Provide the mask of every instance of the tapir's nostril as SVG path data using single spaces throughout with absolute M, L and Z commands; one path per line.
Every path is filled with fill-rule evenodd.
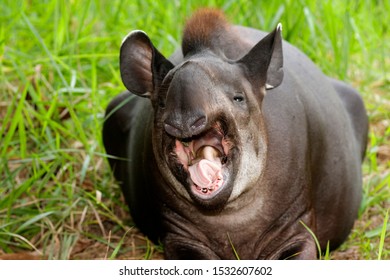
M 183 120 L 182 122 L 165 120 L 164 124 L 164 128 L 167 133 L 175 137 L 180 138 L 188 138 L 198 134 L 202 132 L 206 126 L 207 122 L 207 119 L 204 115 L 193 120 L 195 118 L 191 118 Z
M 165 122 L 164 127 L 166 132 L 171 135 L 175 137 L 180 137 L 182 133 L 182 130 L 170 124 L 166 123 Z
M 194 132 L 198 132 L 202 130 L 203 130 L 204 126 L 205 128 L 206 122 L 206 117 L 203 116 L 194 121 L 192 125 L 190 126 L 191 130 L 196 131 Z M 196 134 L 198 133 L 193 133 Z

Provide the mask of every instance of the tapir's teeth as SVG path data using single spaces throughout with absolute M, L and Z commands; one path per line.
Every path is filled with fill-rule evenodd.
M 214 147 L 210 146 L 203 146 L 205 147 L 201 147 L 197 152 L 197 158 L 201 158 L 209 160 L 215 162 L 220 162 L 219 156 L 220 158 L 221 156 L 219 150 Z

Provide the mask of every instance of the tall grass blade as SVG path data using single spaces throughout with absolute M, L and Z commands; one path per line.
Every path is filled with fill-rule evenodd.
M 389 217 L 389 210 L 387 210 L 384 220 L 384 221 L 381 234 L 379 246 L 378 259 L 379 260 L 381 260 L 383 250 L 384 246 L 385 239 L 387 230 L 387 224 Z
M 35 37 L 38 41 L 43 49 L 50 59 L 51 62 L 56 71 L 60 78 L 64 86 L 68 89 L 70 88 L 58 64 L 54 58 L 52 54 L 44 42 L 44 41 L 37 29 L 35 28 L 29 19 L 25 14 L 26 13 L 22 12 L 22 17 Z
M 322 254 L 321 247 L 317 238 L 313 231 L 301 220 L 300 221 L 300 222 L 304 227 L 310 234 L 313 238 L 317 247 L 319 257 L 320 261 L 322 258 Z
M 130 231 L 132 229 L 128 229 L 120 240 L 115 248 L 109 258 L 111 260 L 115 259 L 124 242 L 127 235 Z
M 32 243 L 24 237 L 18 234 L 13 233 L 9 232 L 0 232 L 0 235 L 3 235 L 13 237 L 22 241 L 37 252 L 40 255 L 42 255 L 42 253 L 39 249 L 35 247 L 33 243 Z
M 227 233 L 227 236 L 231 247 L 233 251 L 234 255 L 236 259 L 236 260 L 240 260 L 240 258 L 238 252 L 237 252 L 233 243 L 230 237 L 229 233 Z
M 54 211 L 49 211 L 35 216 L 24 223 L 16 230 L 17 233 L 22 231 L 27 228 L 31 225 L 34 224 L 40 220 L 49 216 L 56 212 Z
M 27 85 L 22 93 L 21 97 L 19 101 L 15 112 L 12 118 L 11 119 L 11 123 L 9 124 L 9 128 L 6 134 L 4 139 L 1 144 L 2 151 L 1 154 L 1 158 L 5 158 L 6 155 L 8 151 L 8 147 L 9 147 L 13 137 L 15 133 L 20 122 L 20 119 L 23 119 L 22 114 L 22 110 L 24 107 L 24 105 L 28 91 L 29 86 Z

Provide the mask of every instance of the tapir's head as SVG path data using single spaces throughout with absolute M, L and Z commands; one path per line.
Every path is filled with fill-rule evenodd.
M 266 139 L 261 110 L 262 101 L 267 89 L 278 86 L 283 79 L 282 62 L 281 31 L 279 26 L 264 38 L 240 59 L 232 61 L 208 49 L 186 55 L 183 62 L 175 66 L 158 51 L 144 32 L 134 31 L 127 36 L 122 44 L 120 58 L 120 69 L 123 82 L 130 92 L 151 99 L 154 110 L 153 148 L 157 163 L 164 178 L 176 193 L 205 209 L 217 209 L 223 207 L 227 202 L 235 199 L 254 185 L 261 175 L 266 155 Z

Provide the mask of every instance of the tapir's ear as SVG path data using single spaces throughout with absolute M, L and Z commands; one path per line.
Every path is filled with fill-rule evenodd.
M 260 87 L 266 85 L 266 89 L 271 89 L 280 85 L 283 79 L 283 61 L 282 40 L 281 33 L 282 27 L 280 23 L 279 23 L 273 32 L 270 33 L 255 45 L 244 57 L 239 60 L 239 62 L 244 64 L 248 69 L 250 75 L 253 81 L 259 82 Z
M 133 31 L 123 40 L 120 52 L 120 69 L 122 81 L 128 90 L 133 93 L 141 96 L 150 98 L 155 89 L 161 82 L 170 69 L 171 69 L 175 66 L 161 54 L 153 45 L 146 33 L 139 31 Z

